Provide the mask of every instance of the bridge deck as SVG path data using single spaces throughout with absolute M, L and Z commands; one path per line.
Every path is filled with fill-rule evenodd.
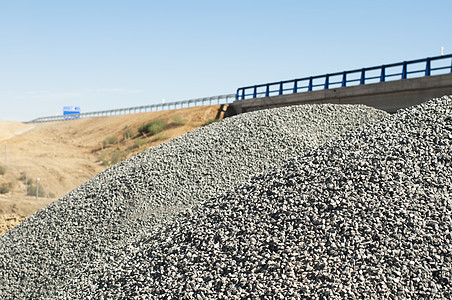
M 394 112 L 401 108 L 419 104 L 429 99 L 446 95 L 452 95 L 452 74 L 440 75 L 416 78 L 362 85 L 358 85 L 349 87 L 344 87 L 278 96 L 257 98 L 232 102 L 229 114 L 235 114 L 268 108 L 300 104 L 317 103 L 358 104 L 363 104 L 390 112 Z

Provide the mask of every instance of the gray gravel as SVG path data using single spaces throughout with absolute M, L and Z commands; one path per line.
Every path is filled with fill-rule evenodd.
M 306 105 L 254 112 L 229 118 L 170 141 L 108 169 L 65 196 L 51 204 L 0 237 L 0 298 L 12 298 L 85 297 L 97 290 L 103 296 L 114 295 L 114 281 L 105 289 L 97 289 L 98 280 L 103 273 L 113 271 L 112 266 L 118 265 L 119 276 L 123 275 L 119 264 L 126 261 L 129 246 L 142 239 L 143 232 L 153 232 L 165 224 L 165 220 L 178 212 L 224 192 L 236 185 L 249 179 L 251 175 L 267 171 L 279 166 L 291 157 L 298 155 L 363 124 L 386 118 L 386 113 L 364 106 L 340 105 Z M 143 270 L 138 268 L 137 275 Z
M 215 197 L 179 214 L 170 221 L 132 243 L 115 257 L 90 289 L 83 288 L 72 290 L 72 296 L 81 298 L 87 295 L 98 297 L 130 298 L 134 297 L 203 299 L 208 298 L 280 298 L 347 299 L 364 298 L 387 299 L 452 299 L 452 100 L 446 96 L 400 112 L 379 122 L 351 132 L 340 139 L 332 141 L 264 174 L 259 175 L 220 197 Z

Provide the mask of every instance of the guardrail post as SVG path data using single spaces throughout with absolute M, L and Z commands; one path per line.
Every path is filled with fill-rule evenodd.
M 265 93 L 266 97 L 269 97 L 270 87 L 270 86 L 268 83 L 266 86 L 266 95 Z
M 402 78 L 400 79 L 406 79 L 407 77 L 407 63 L 405 60 L 403 63 L 402 74 Z
M 384 64 L 381 68 L 380 82 L 385 82 L 385 67 Z
M 283 82 L 280 82 L 279 93 L 279 95 L 282 95 L 283 93 Z
M 258 97 L 257 96 L 257 86 L 254 86 L 253 97 L 254 98 Z
M 426 63 L 425 76 L 430 76 L 431 74 L 431 60 L 432 59 L 428 58 L 426 59 Z
M 309 78 L 308 91 L 312 91 L 313 87 L 313 78 L 311 77 Z
M 324 89 L 328 89 L 329 87 L 329 75 L 328 73 L 325 77 L 325 80 Z
M 242 92 L 242 94 L 241 99 L 244 100 L 245 98 L 245 90 L 243 87 Z
M 360 82 L 361 86 L 363 84 L 365 84 L 365 70 L 363 67 L 361 74 Z
M 345 72 L 343 73 L 342 82 L 342 87 L 346 87 L 346 83 L 347 81 L 346 77 L 347 73 Z
M 294 81 L 293 93 L 297 93 L 298 88 L 297 87 L 297 80 Z

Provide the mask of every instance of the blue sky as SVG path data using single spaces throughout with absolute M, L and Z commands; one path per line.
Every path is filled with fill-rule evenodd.
M 270 1 L 139 1 L 135 0 L 121 1 L 47 1 L 0 0 L 0 120 L 27 121 L 37 117 L 61 114 L 63 105 L 80 106 L 83 112 L 159 103 L 164 98 L 166 102 L 216 95 L 234 93 L 238 87 L 255 84 L 333 72 L 438 55 L 443 45 L 447 54 L 452 52 L 452 31 L 450 23 L 452 1 Z

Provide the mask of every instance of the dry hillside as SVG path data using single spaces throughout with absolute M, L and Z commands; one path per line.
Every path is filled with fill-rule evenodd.
M 0 121 L 0 234 L 15 225 L 41 208 L 75 188 L 84 182 L 113 164 L 168 140 L 205 125 L 218 117 L 220 105 L 187 108 L 175 110 L 143 113 L 118 116 L 83 119 L 67 121 L 35 124 L 27 124 L 5 121 Z M 139 127 L 153 120 L 162 120 L 166 125 L 162 131 L 156 134 L 149 133 L 139 134 Z M 40 184 L 36 192 L 36 184 L 38 176 Z M 6 168 L 4 168 L 5 160 L 5 145 L 6 147 Z

